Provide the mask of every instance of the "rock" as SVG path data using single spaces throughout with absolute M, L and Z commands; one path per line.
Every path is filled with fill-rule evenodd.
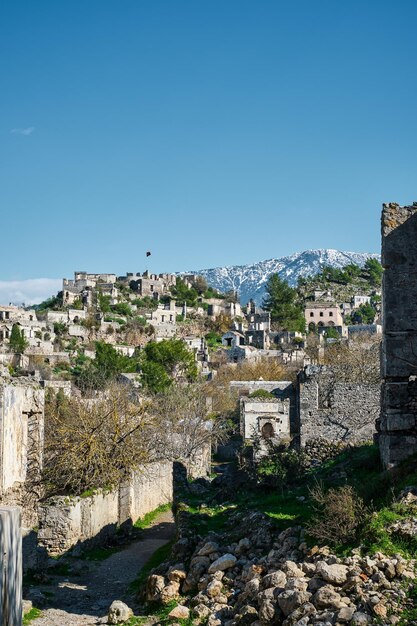
M 303 563 L 302 563 L 301 567 L 306 576 L 310 577 L 314 576 L 316 569 L 316 564 L 312 563 L 305 562 Z
M 287 582 L 285 588 L 286 590 L 307 591 L 308 586 L 308 582 L 306 579 L 296 578 L 290 578 Z
M 336 564 L 329 565 L 324 561 L 318 561 L 316 568 L 316 573 L 324 579 L 325 581 L 334 585 L 341 585 L 347 581 L 348 566 Z
M 337 621 L 340 622 L 345 623 L 349 623 L 351 620 L 355 611 L 355 607 L 345 607 L 341 609 L 340 610 L 337 615 Z
M 287 580 L 286 574 L 283 571 L 279 570 L 266 575 L 262 578 L 261 583 L 263 589 L 266 589 L 270 587 L 280 587 L 285 588 Z
M 385 605 L 380 602 L 378 602 L 378 603 L 374 605 L 372 609 L 375 615 L 380 618 L 382 619 L 386 618 L 387 614 L 387 609 Z
M 176 582 L 171 582 L 165 587 L 164 587 L 160 594 L 160 600 L 163 604 L 167 604 L 173 600 L 177 599 L 179 595 L 179 591 L 180 585 Z
M 246 552 L 251 548 L 251 544 L 250 540 L 247 537 L 240 540 L 235 550 L 234 549 L 235 554 L 240 555 L 245 552 Z
M 22 600 L 22 611 L 23 615 L 24 615 L 32 610 L 33 606 L 33 604 L 31 600 Z
M 236 622 L 244 626 L 251 624 L 256 621 L 258 617 L 258 613 L 256 609 L 249 605 L 244 606 L 236 617 Z
M 198 551 L 197 555 L 200 556 L 207 556 L 214 552 L 218 552 L 219 548 L 218 544 L 214 542 L 210 541 L 204 544 L 202 548 Z
M 311 594 L 307 592 L 290 590 L 286 590 L 278 595 L 277 602 L 278 600 L 278 604 L 285 616 L 287 616 L 303 604 L 309 601 Z
M 220 595 L 222 591 L 223 586 L 221 581 L 214 579 L 208 585 L 206 589 L 206 594 L 211 598 L 215 598 L 215 597 Z
M 273 619 L 276 613 L 276 604 L 272 600 L 267 598 L 261 601 L 259 607 L 259 618 L 262 624 L 268 624 L 273 621 Z
M 172 567 L 168 572 L 168 577 L 171 582 L 177 582 L 179 583 L 186 579 L 187 574 L 183 567 L 177 566 Z
M 190 611 L 188 607 L 182 605 L 178 605 L 173 609 L 171 611 L 168 615 L 168 618 L 172 620 L 175 619 L 188 619 L 190 615 Z
M 245 584 L 244 593 L 247 598 L 256 599 L 258 596 L 260 587 L 260 583 L 259 579 L 255 578 Z
M 165 586 L 165 580 L 163 576 L 155 575 L 155 574 L 148 577 L 146 589 L 146 600 L 149 602 L 155 602 L 160 600 L 160 595 Z
M 237 563 L 237 558 L 233 554 L 227 553 L 216 560 L 211 564 L 208 570 L 210 574 L 214 573 L 218 571 L 223 571 L 231 568 Z
M 352 617 L 351 624 L 351 626 L 363 626 L 367 625 L 370 621 L 370 617 L 366 614 L 362 612 L 355 612 Z
M 297 578 L 305 576 L 304 572 L 292 561 L 286 561 L 282 567 L 282 571 L 286 574 L 288 578 L 291 577 L 297 577 Z
M 209 616 L 211 611 L 210 610 L 207 606 L 201 603 L 199 603 L 193 608 L 193 612 L 194 616 L 198 619 L 204 620 L 205 619 Z
M 131 608 L 127 606 L 124 602 L 118 600 L 114 600 L 109 608 L 108 619 L 108 624 L 120 624 L 126 622 L 133 616 L 133 612 Z
M 318 590 L 313 597 L 312 602 L 319 608 L 344 608 L 341 605 L 341 598 L 340 594 L 336 592 L 332 586 L 326 585 Z

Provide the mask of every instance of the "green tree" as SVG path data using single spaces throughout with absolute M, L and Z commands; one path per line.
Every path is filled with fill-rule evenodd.
M 364 304 L 361 304 L 357 310 L 352 314 L 352 320 L 354 324 L 373 324 L 375 317 L 375 309 L 368 303 Z
M 187 347 L 183 341 L 179 339 L 168 339 L 158 342 L 152 341 L 145 345 L 141 359 L 141 369 L 145 374 L 144 381 L 152 391 L 159 391 L 158 387 L 162 386 L 166 388 L 168 386 L 166 378 L 162 376 L 162 369 L 170 380 L 186 380 L 190 382 L 196 380 L 198 372 L 193 353 L 189 351 Z M 149 363 L 155 364 L 151 367 Z M 159 366 L 157 369 L 155 365 Z
M 116 379 L 119 374 L 123 372 L 127 372 L 132 373 L 138 371 L 138 362 L 137 358 L 123 355 L 112 346 L 102 341 L 95 342 L 96 352 L 95 358 L 91 361 L 82 356 L 78 356 L 76 365 L 73 370 L 77 385 L 84 391 L 103 388 L 109 382 Z
M 288 285 L 288 283 L 277 274 L 273 274 L 269 277 L 266 289 L 266 293 L 262 305 L 263 308 L 271 313 L 271 321 L 275 323 L 278 328 L 282 330 L 297 331 L 304 332 L 306 324 L 301 306 L 296 302 L 297 294 L 296 290 Z
M 10 347 L 12 351 L 17 353 L 22 354 L 28 345 L 28 343 L 24 336 L 23 331 L 21 331 L 18 324 L 13 324 L 9 342 Z
M 149 360 L 144 360 L 141 367 L 142 379 L 143 384 L 151 391 L 155 393 L 161 393 L 167 390 L 171 385 L 173 381 L 167 373 L 163 365 Z
M 375 286 L 380 286 L 382 281 L 383 269 L 381 263 L 377 259 L 373 258 L 369 258 L 365 263 L 364 268 L 368 274 L 370 282 Z

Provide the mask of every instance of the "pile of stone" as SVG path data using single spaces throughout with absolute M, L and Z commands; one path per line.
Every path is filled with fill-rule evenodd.
M 194 544 L 189 538 L 179 539 L 173 554 L 180 562 L 162 565 L 147 579 L 146 600 L 166 604 L 175 599 L 180 603 L 172 613 L 171 619 L 192 617 L 195 624 L 203 623 L 209 626 L 261 626 L 269 624 L 281 624 L 285 626 L 325 626 L 349 624 L 356 626 L 368 624 L 397 624 L 414 579 L 415 562 L 405 560 L 398 555 L 391 559 L 379 553 L 371 557 L 362 557 L 354 551 L 350 557 L 338 558 L 327 547 L 307 549 L 302 528 L 293 526 L 278 534 L 268 518 L 259 513 L 253 513 L 244 518 L 231 520 L 234 531 L 222 534 L 212 534 Z M 239 534 L 241 539 L 231 541 Z
M 349 444 L 341 441 L 334 441 L 318 438 L 307 441 L 303 449 L 302 460 L 303 466 L 306 468 L 315 467 L 320 465 L 327 460 L 333 459 L 351 446 Z

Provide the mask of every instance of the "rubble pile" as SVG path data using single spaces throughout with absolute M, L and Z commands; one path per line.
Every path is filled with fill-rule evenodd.
M 407 594 L 413 585 L 415 563 L 400 556 L 390 557 L 378 553 L 370 557 L 363 557 L 354 549 L 350 556 L 339 558 L 326 547 L 308 548 L 301 526 L 291 527 L 281 532 L 275 528 L 270 518 L 257 511 L 246 515 L 236 514 L 228 521 L 230 530 L 223 533 L 211 533 L 203 539 L 183 535 L 174 546 L 172 558 L 178 562 L 164 563 L 148 577 L 146 589 L 146 601 L 167 604 L 176 599 L 180 606 L 170 618 L 175 621 L 176 616 L 191 617 L 195 624 L 203 623 L 209 626 L 261 626 L 269 624 L 281 624 L 285 626 L 325 626 L 349 624 L 356 626 L 368 624 L 396 624 L 400 622 L 400 615 L 407 602 Z

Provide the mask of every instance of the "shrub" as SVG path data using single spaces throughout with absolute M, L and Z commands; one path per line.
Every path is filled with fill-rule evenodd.
M 322 485 L 316 485 L 310 492 L 313 505 L 314 514 L 307 529 L 309 534 L 320 541 L 336 546 L 345 545 L 357 539 L 360 532 L 370 517 L 370 511 L 362 499 L 355 491 L 352 486 L 347 485 L 342 487 L 330 489 L 326 492 Z
M 111 309 L 116 313 L 130 317 L 132 316 L 132 312 L 131 308 L 129 304 L 125 302 L 120 302 L 120 303 L 113 305 L 112 305 Z
M 249 394 L 250 399 L 251 398 L 263 398 L 267 399 L 268 398 L 275 399 L 276 397 L 271 393 L 264 389 L 259 389 Z

